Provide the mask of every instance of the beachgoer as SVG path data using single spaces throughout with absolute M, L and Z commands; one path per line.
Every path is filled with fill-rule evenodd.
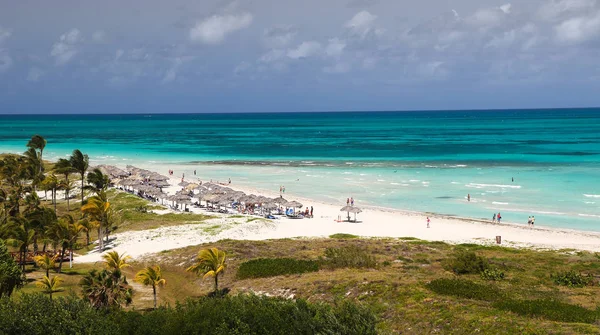
M 196 174 L 196 170 L 195 169 L 193 173 L 194 173 L 195 176 Z
M 468 194 L 467 198 L 470 203 L 470 194 Z
M 501 223 L 501 218 L 502 220 L 501 213 L 498 213 L 497 218 L 497 222 L 500 223 Z
M 228 178 L 228 184 L 231 184 L 231 180 L 232 179 Z
M 309 209 L 310 208 L 306 207 L 305 212 L 305 216 L 308 216 L 309 214 Z
M 350 202 L 350 198 L 347 198 L 347 204 L 348 206 Z
M 532 220 L 530 215 L 528 218 L 528 226 L 531 226 L 532 224 Z
M 514 182 L 514 177 L 512 177 L 512 182 Z
M 496 213 L 494 213 L 493 216 L 493 223 L 497 222 L 496 221 Z
M 313 206 L 311 206 L 310 209 L 310 215 L 312 218 L 313 214 Z
M 431 218 L 427 217 L 427 228 L 430 228 L 430 219 Z
M 280 195 L 282 193 L 282 189 L 283 189 L 281 185 L 280 187 Z
M 352 197 L 350 198 L 351 206 L 355 205 L 354 204 L 354 199 Z
M 285 193 L 285 186 L 283 186 L 283 193 Z
M 181 181 L 182 182 L 184 182 L 184 178 L 182 176 Z
M 536 217 L 532 216 L 531 226 L 533 227 L 535 223 L 535 218 Z

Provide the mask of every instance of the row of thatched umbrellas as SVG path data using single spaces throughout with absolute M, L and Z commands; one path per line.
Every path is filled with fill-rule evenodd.
M 169 178 L 152 171 L 142 169 L 129 165 L 126 167 L 127 171 L 108 165 L 99 165 L 98 168 L 112 179 L 118 179 L 117 184 L 125 187 L 129 187 L 136 191 L 141 192 L 157 199 L 165 200 L 187 206 L 192 204 L 192 199 L 197 199 L 213 205 L 226 206 L 234 203 L 238 203 L 246 205 L 259 205 L 262 209 L 271 210 L 281 207 L 292 208 L 302 208 L 304 205 L 297 201 L 288 201 L 281 196 L 273 198 L 258 195 L 246 194 L 218 184 L 210 183 L 200 184 L 183 181 L 177 185 L 183 188 L 174 195 L 169 195 L 163 192 L 162 188 L 170 186 L 168 182 Z M 339 211 L 347 213 L 348 220 L 350 220 L 350 213 L 353 213 L 356 221 L 356 214 L 363 212 L 360 208 L 353 206 L 345 206 Z

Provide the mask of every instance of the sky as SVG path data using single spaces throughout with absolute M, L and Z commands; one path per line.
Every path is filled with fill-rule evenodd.
M 51 113 L 174 113 L 335 111 L 592 107 L 600 105 L 600 0 L 524 0 L 511 2 L 490 0 L 304 0 L 300 1 L 278 0 L 132 0 L 124 1 L 58 0 L 54 1 L 0 0 L 0 114 Z

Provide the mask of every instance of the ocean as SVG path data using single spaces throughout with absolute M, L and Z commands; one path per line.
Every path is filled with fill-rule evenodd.
M 44 136 L 48 142 L 44 157 L 50 159 L 68 156 L 75 148 L 89 154 L 92 164 L 107 163 L 123 167 L 127 164 L 151 166 L 163 172 L 173 168 L 176 175 L 192 176 L 195 169 L 202 180 L 227 180 L 253 187 L 278 191 L 280 186 L 285 186 L 285 192 L 343 205 L 348 197 L 354 197 L 356 204 L 492 220 L 493 213 L 501 212 L 504 221 L 527 224 L 528 215 L 536 216 L 536 225 L 594 231 L 600 231 L 600 109 L 562 109 L 558 110 L 530 110 L 310 113 L 99 115 L 0 115 L 0 152 L 23 152 L 27 141 L 34 133 Z

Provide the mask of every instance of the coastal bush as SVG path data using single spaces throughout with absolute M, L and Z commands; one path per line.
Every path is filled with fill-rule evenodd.
M 551 274 L 551 278 L 555 284 L 562 286 L 575 287 L 583 287 L 589 285 L 593 283 L 593 276 L 590 274 L 586 276 L 580 273 L 573 271 L 564 272 L 553 274 Z
M 41 295 L 24 295 L 19 299 L 0 299 L 0 334 L 93 334 L 98 335 L 111 334 L 206 334 L 210 335 L 235 334 L 375 334 L 376 317 L 371 310 L 348 300 L 344 300 L 332 305 L 320 303 L 311 303 L 300 299 L 296 300 L 248 295 L 241 295 L 219 298 L 204 297 L 197 300 L 189 300 L 174 307 L 163 307 L 149 312 L 127 311 L 119 309 L 94 309 L 87 303 L 74 297 L 68 298 L 50 299 Z
M 354 239 L 359 238 L 357 237 L 359 236 L 350 234 L 342 233 L 335 233 L 337 234 L 330 235 L 329 238 L 336 239 Z
M 516 300 L 508 299 L 495 302 L 493 307 L 503 310 L 507 310 L 520 315 L 531 317 L 541 317 L 549 320 L 563 322 L 595 323 L 600 317 L 600 310 L 590 310 L 583 307 L 548 299 L 528 300 Z
M 471 281 L 455 278 L 450 279 L 448 278 L 442 278 L 440 279 L 436 279 L 426 284 L 425 287 L 434 292 L 439 294 L 453 296 L 462 298 L 486 301 L 495 301 L 501 299 L 504 295 L 499 289 L 493 286 L 477 284 Z
M 332 269 L 348 267 L 353 268 L 375 268 L 377 264 L 375 257 L 371 255 L 368 251 L 355 246 L 344 246 L 346 247 L 334 248 L 326 248 L 324 257 L 321 261 L 324 266 Z
M 315 272 L 319 270 L 319 264 L 317 261 L 309 260 L 300 260 L 289 258 L 258 258 L 242 263 L 239 267 L 236 275 L 238 279 L 270 277 L 274 276 L 294 274 L 300 274 L 310 272 Z
M 480 275 L 482 279 L 487 280 L 496 281 L 501 280 L 505 278 L 505 276 L 504 272 L 496 268 L 490 268 L 482 271 Z
M 457 274 L 479 274 L 485 270 L 489 268 L 488 261 L 484 258 L 471 251 L 467 251 L 459 250 L 454 256 L 450 258 L 445 260 L 444 264 L 444 268 Z

